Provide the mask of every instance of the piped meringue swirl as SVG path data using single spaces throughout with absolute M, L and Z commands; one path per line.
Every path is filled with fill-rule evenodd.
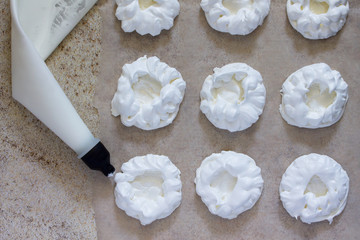
M 270 0 L 201 0 L 201 6 L 205 14 L 207 21 L 212 28 L 218 31 L 223 32 L 227 32 L 233 35 L 246 35 L 254 31 L 258 26 L 262 25 L 265 18 L 268 14 L 270 9 Z
M 288 124 L 304 128 L 320 128 L 329 126 L 339 121 L 342 116 L 343 115 L 348 98 L 348 86 L 341 76 L 339 72 L 330 68 L 326 63 L 319 63 L 306 66 L 298 70 L 289 76 L 283 84 L 281 92 L 282 94 L 282 103 L 280 106 L 280 112 L 283 118 Z
M 325 39 L 335 35 L 341 30 L 345 23 L 349 10 L 349 4 L 348 0 L 287 0 L 287 13 L 289 21 L 293 28 L 297 30 L 300 33 L 306 38 L 311 39 Z
M 248 128 L 257 121 L 263 110 L 265 104 L 266 92 L 261 74 L 257 71 L 246 64 L 242 63 L 232 63 L 219 68 L 214 68 L 214 74 L 207 77 L 204 82 L 200 93 L 201 101 L 200 109 L 206 116 L 213 125 L 221 129 L 225 129 L 231 132 L 240 131 Z
M 125 64 L 122 70 L 122 74 L 118 81 L 118 85 L 117 90 L 111 102 L 112 109 L 111 110 L 114 116 L 121 115 L 121 121 L 126 127 L 135 126 L 144 130 L 151 130 L 163 127 L 169 125 L 175 119 L 184 96 L 186 84 L 181 75 L 175 68 L 169 67 L 166 63 L 160 62 L 159 58 L 155 57 L 148 58 L 145 56 L 130 64 Z
M 118 5 L 115 16 L 122 21 L 122 29 L 126 32 L 131 32 L 135 31 L 141 35 L 150 34 L 153 36 L 159 35 L 162 29 L 169 30 L 173 25 L 174 19 L 179 13 L 180 9 L 180 5 L 178 0 L 115 0 Z
M 116 186 L 114 191 L 116 204 L 119 208 L 125 211 L 127 215 L 140 220 L 142 225 L 147 225 L 158 219 L 164 218 L 170 215 L 180 204 L 182 195 L 181 190 L 182 184 L 180 178 L 180 170 L 171 162 L 169 158 L 165 156 L 148 154 L 149 155 L 134 157 L 122 165 L 122 172 L 115 175 Z
M 349 190 L 349 177 L 338 162 L 327 156 L 313 153 L 308 155 L 304 155 L 294 160 L 284 173 L 279 187 L 280 197 L 284 207 L 291 216 L 296 218 L 300 217 L 301 221 L 309 224 L 320 221 L 327 220 L 331 224 L 334 217 L 338 215 L 344 210 L 346 203 Z
M 220 153 L 215 153 L 204 159 L 200 166 L 196 171 L 196 177 L 194 181 L 196 185 L 196 191 L 208 208 L 211 213 L 227 219 L 233 219 L 243 212 L 252 208 L 260 197 L 263 187 L 263 180 L 261 174 L 261 169 L 257 167 L 255 161 L 247 155 L 230 151 L 223 151 Z

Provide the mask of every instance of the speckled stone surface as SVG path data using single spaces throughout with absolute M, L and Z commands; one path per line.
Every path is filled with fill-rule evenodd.
M 0 15 L 0 126 L 1 130 L 0 139 L 0 239 L 97 239 L 94 212 L 92 205 L 91 179 L 95 173 L 88 169 L 82 161 L 78 160 L 76 154 L 69 148 L 54 134 L 21 105 L 11 98 L 11 84 L 10 7 L 9 0 L 0 0 Z M 101 18 L 96 5 L 76 27 L 48 59 L 47 64 L 80 115 L 92 132 L 97 136 L 99 121 L 97 111 L 92 105 L 96 76 L 99 70 L 98 57 L 100 53 L 100 30 Z

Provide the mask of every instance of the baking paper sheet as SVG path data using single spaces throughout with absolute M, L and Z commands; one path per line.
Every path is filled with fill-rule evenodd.
M 139 221 L 128 216 L 121 210 L 116 207 L 113 194 L 114 186 L 112 182 L 99 174 L 94 181 L 94 205 L 99 239 L 303 239 L 357 239 L 359 230 L 360 200 L 360 84 L 359 80 L 360 70 L 360 1 L 350 1 L 350 11 L 347 23 L 339 34 L 327 40 L 314 41 L 305 39 L 291 27 L 288 21 L 285 8 L 285 1 L 273 0 L 269 16 L 265 20 L 262 26 L 247 36 L 234 36 L 216 31 L 210 28 L 200 7 L 200 0 L 180 0 L 181 10 L 172 29 L 156 37 L 142 36 L 136 33 L 124 33 L 121 28 L 121 24 L 114 15 L 116 8 L 114 1 L 109 0 L 98 3 L 103 17 L 103 32 L 101 62 L 101 72 L 97 85 L 95 103 L 100 115 L 101 138 L 111 153 L 111 160 L 118 172 L 121 165 L 133 157 L 150 153 L 167 155 L 181 171 L 183 199 L 179 208 L 168 218 L 154 222 L 147 226 L 142 226 Z M 110 103 L 117 86 L 117 81 L 121 74 L 123 65 L 134 61 L 143 55 L 157 56 L 164 62 L 180 71 L 187 84 L 186 94 L 177 117 L 169 127 L 151 131 L 144 131 L 133 127 L 129 128 L 122 125 L 120 119 L 112 116 L 110 110 Z M 336 217 L 331 225 L 325 222 L 309 225 L 293 218 L 286 212 L 281 203 L 278 190 L 282 175 L 291 162 L 297 157 L 314 152 L 328 155 L 338 161 L 347 172 L 350 178 L 350 189 L 347 206 L 342 214 Z M 281 99 L 279 91 L 283 82 L 291 73 L 304 66 L 323 61 L 340 72 L 349 86 L 350 98 L 344 115 L 340 122 L 328 128 L 313 130 L 302 129 L 290 126 L 281 118 L 278 110 Z M 232 133 L 215 128 L 199 110 L 200 100 L 199 93 L 204 80 L 212 71 L 214 67 L 220 67 L 231 62 L 245 62 L 257 70 L 262 74 L 267 92 L 265 109 L 258 122 L 246 131 Z M 211 154 L 223 150 L 232 150 L 250 155 L 262 170 L 262 175 L 265 182 L 262 195 L 254 207 L 232 220 L 226 220 L 211 214 L 196 193 L 194 184 L 195 172 L 204 158 Z

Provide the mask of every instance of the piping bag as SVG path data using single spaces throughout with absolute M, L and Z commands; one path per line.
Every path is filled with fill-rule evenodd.
M 46 65 L 45 60 L 89 10 L 93 7 L 97 0 L 11 0 L 12 30 L 11 29 L 12 81 L 12 96 L 16 100 L 30 111 L 72 149 L 77 153 L 78 157 L 84 161 L 91 169 L 100 171 L 105 175 L 111 177 L 116 169 L 110 164 L 110 154 L 99 139 L 95 138 L 78 114 L 54 77 Z

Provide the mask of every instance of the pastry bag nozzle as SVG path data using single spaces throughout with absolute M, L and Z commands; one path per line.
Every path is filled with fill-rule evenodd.
M 102 172 L 105 176 L 111 177 L 115 171 L 115 169 L 110 163 L 110 154 L 103 144 L 99 141 L 93 148 L 82 157 L 81 158 L 90 169 L 94 170 L 98 170 Z

